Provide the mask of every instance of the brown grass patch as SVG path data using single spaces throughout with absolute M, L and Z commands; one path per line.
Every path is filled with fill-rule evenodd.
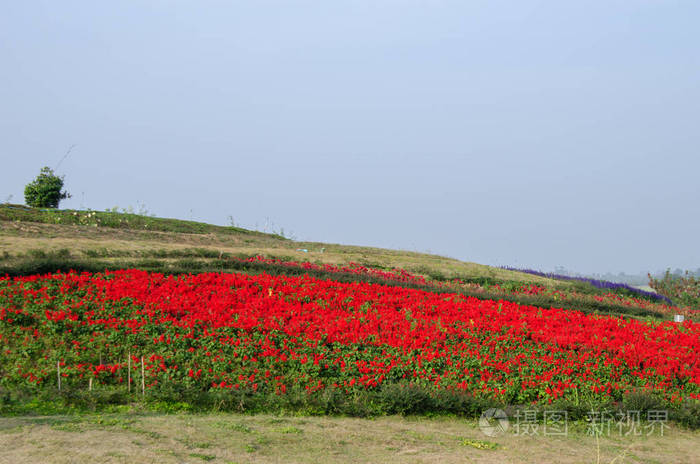
M 283 417 L 268 415 L 211 414 L 207 415 L 158 415 L 142 416 L 122 414 L 121 415 L 54 417 L 17 417 L 0 419 L 0 463 L 16 464 L 41 462 L 86 464 L 98 462 L 117 463 L 137 462 L 178 463 L 184 462 L 249 463 L 310 463 L 386 462 L 407 463 L 458 463 L 469 462 L 489 464 L 512 463 L 655 463 L 698 463 L 697 445 L 700 441 L 700 432 L 692 432 L 672 427 L 665 431 L 665 436 L 603 437 L 597 446 L 595 438 L 585 435 L 583 430 L 571 431 L 567 437 L 523 436 L 505 435 L 494 438 L 484 437 L 474 421 L 445 418 L 412 418 L 386 417 L 372 420 L 328 417 Z

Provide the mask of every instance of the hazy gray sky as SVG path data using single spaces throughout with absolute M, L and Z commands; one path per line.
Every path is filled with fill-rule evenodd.
M 72 143 L 78 145 L 59 168 L 73 197 L 61 206 L 100 209 L 144 205 L 155 214 L 225 224 L 230 214 L 242 226 L 263 228 L 267 219 L 302 239 L 428 251 L 487 264 L 526 266 L 550 270 L 559 265 L 582 272 L 700 267 L 700 2 L 664 0 L 302 1 L 26 1 L 4 1 L 0 6 L 0 201 L 13 194 L 13 202 L 23 202 L 23 187 L 44 165 L 55 166 Z

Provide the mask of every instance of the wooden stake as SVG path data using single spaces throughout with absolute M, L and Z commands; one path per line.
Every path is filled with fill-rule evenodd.
M 128 388 L 129 394 L 131 391 L 131 356 L 129 351 L 128 356 Z
M 146 395 L 145 394 L 145 377 L 144 362 L 144 358 L 142 355 L 141 359 L 141 363 L 142 391 L 142 396 Z
M 91 376 L 89 379 L 89 391 L 92 391 L 92 387 L 93 379 Z
M 57 361 L 57 380 L 58 390 L 61 391 L 61 378 L 60 365 L 60 361 Z

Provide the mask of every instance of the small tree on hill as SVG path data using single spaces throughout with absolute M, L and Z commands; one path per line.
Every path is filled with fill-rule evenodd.
M 48 167 L 43 167 L 35 180 L 25 186 L 25 201 L 28 206 L 42 208 L 58 208 L 59 202 L 64 199 L 70 198 L 70 194 L 62 189 L 64 185 L 63 177 L 55 175 L 52 169 Z

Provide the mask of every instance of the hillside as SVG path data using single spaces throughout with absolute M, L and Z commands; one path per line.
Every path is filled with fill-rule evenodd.
M 234 227 L 217 226 L 197 222 L 110 212 L 63 210 L 39 210 L 17 205 L 0 205 L 0 255 L 5 263 L 29 256 L 36 256 L 42 253 L 58 253 L 76 258 L 87 257 L 114 261 L 128 259 L 133 263 L 135 259 L 147 260 L 151 268 L 155 261 L 166 267 L 177 258 L 193 258 L 205 262 L 226 254 L 238 256 L 260 255 L 325 264 L 346 265 L 352 262 L 380 269 L 402 268 L 415 274 L 445 278 L 474 278 L 485 277 L 501 281 L 530 282 L 565 288 L 569 287 L 568 283 L 441 256 L 409 251 L 316 242 L 298 242 L 276 235 Z
M 0 208 L 0 415 L 57 414 L 92 411 L 103 412 L 186 411 L 372 417 L 399 415 L 447 415 L 474 420 L 495 407 L 516 418 L 526 408 L 544 413 L 547 407 L 566 412 L 565 419 L 583 425 L 589 411 L 610 411 L 613 418 L 634 410 L 651 422 L 655 411 L 666 411 L 665 419 L 690 428 L 700 428 L 700 371 L 696 363 L 700 329 L 697 310 L 670 306 L 622 289 L 601 289 L 585 282 L 563 282 L 422 253 L 296 241 L 239 228 L 115 213 L 39 210 L 7 205 Z M 468 445 L 497 447 L 498 443 L 468 441 Z M 681 324 L 672 321 L 679 312 L 688 318 Z

